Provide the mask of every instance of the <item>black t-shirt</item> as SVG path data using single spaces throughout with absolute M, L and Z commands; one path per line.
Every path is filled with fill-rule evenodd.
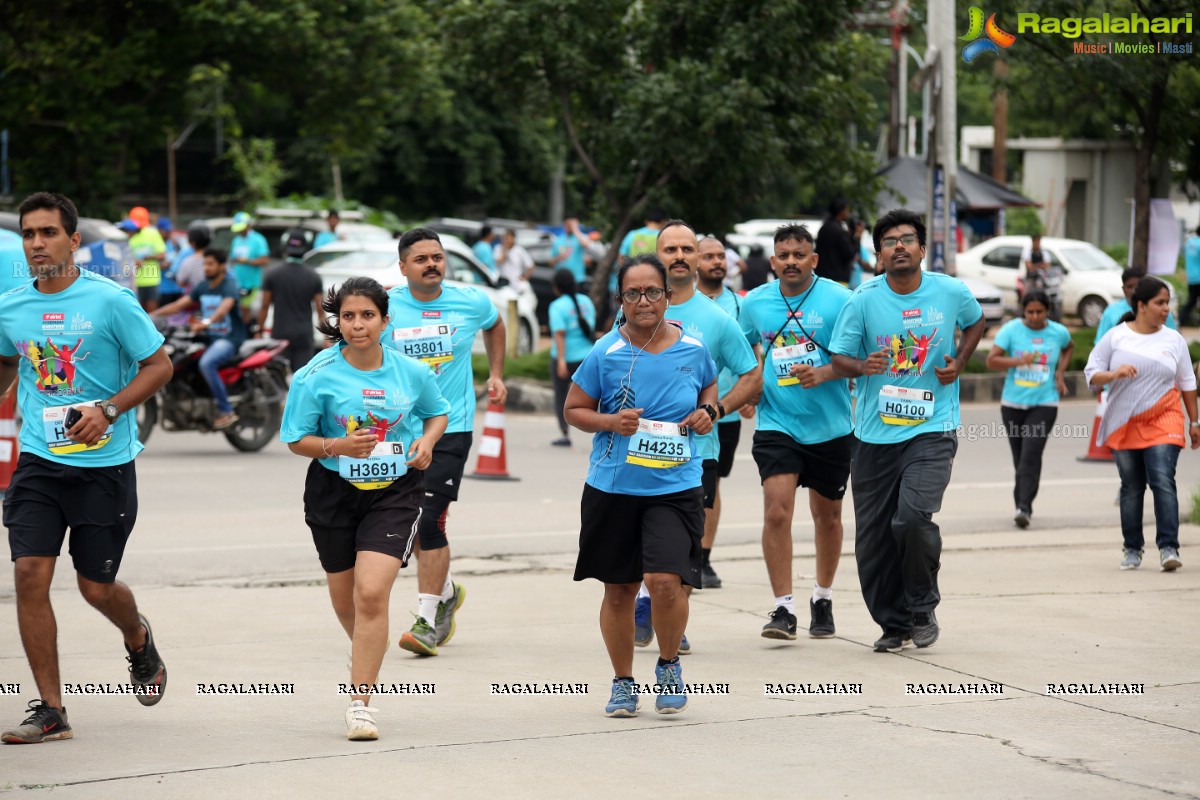
M 270 268 L 264 275 L 262 289 L 272 293 L 272 302 L 274 306 L 273 335 L 280 338 L 290 338 L 306 335 L 311 336 L 314 330 L 313 315 L 313 297 L 323 293 L 322 281 L 313 268 L 300 262 L 288 261 Z
M 746 257 L 746 268 L 742 275 L 742 290 L 748 291 L 768 282 L 771 271 L 770 261 L 764 254 L 751 254 Z
M 839 282 L 848 283 L 851 271 L 851 266 L 858 253 L 858 245 L 846 230 L 841 221 L 831 217 L 824 222 L 817 235 L 815 243 L 815 251 L 819 257 L 815 272 L 818 276 Z

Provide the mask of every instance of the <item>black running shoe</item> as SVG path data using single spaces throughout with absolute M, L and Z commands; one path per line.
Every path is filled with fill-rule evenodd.
M 797 620 L 796 616 L 788 612 L 785 607 L 779 606 L 770 615 L 771 619 L 762 629 L 761 635 L 765 638 L 793 640 L 797 638 Z
M 890 652 L 895 653 L 901 651 L 905 643 L 912 639 L 911 633 L 907 631 L 895 629 L 886 629 L 883 634 L 873 645 L 875 652 Z
M 136 652 L 126 646 L 131 683 L 134 687 L 138 701 L 145 706 L 156 705 L 161 699 L 167 683 L 167 671 L 157 651 L 150 625 L 144 616 L 139 615 L 139 619 L 146 631 L 146 644 Z
M 702 564 L 701 573 L 701 589 L 714 589 L 721 588 L 722 582 L 720 578 L 710 564 Z
M 28 704 L 29 715 L 20 726 L 3 732 L 0 737 L 4 743 L 13 744 L 39 743 L 41 742 L 73 738 L 73 732 L 67 721 L 65 709 L 58 709 L 50 706 L 40 699 L 36 699 Z
M 836 631 L 832 611 L 832 601 L 828 599 L 810 600 L 810 623 L 809 632 L 810 638 L 830 638 L 834 636 Z
M 939 627 L 934 612 L 914 613 L 912 636 L 913 643 L 919 648 L 926 648 L 933 645 L 938 639 L 939 633 Z

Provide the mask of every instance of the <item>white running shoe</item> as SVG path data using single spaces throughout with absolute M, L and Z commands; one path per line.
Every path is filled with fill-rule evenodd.
M 378 728 L 372 716 L 376 709 L 367 707 L 363 701 L 357 700 L 351 703 L 345 714 L 347 729 L 347 739 L 354 741 L 378 739 Z

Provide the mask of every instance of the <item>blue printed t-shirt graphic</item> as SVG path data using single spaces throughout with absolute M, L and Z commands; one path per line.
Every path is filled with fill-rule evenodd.
M 0 356 L 20 356 L 18 401 L 24 420 L 19 437 L 22 449 L 58 463 L 87 467 L 107 467 L 129 462 L 143 449 L 136 433 L 135 413 L 123 413 L 107 430 L 98 444 L 88 448 L 67 438 L 63 423 L 68 407 L 90 405 L 113 397 L 135 377 L 138 362 L 152 356 L 165 341 L 130 291 L 94 273 L 83 271 L 69 287 L 55 294 L 42 294 L 32 281 L 6 294 L 0 306 Z
M 696 409 L 700 391 L 716 379 L 716 366 L 703 344 L 686 334 L 662 353 L 639 352 L 616 330 L 599 339 L 572 379 L 588 396 L 599 400 L 598 411 L 603 414 L 615 414 L 626 408 L 641 408 L 643 421 L 681 423 Z M 695 451 L 696 435 L 689 430 L 686 437 L 692 458 L 673 468 L 658 468 L 627 462 L 631 437 L 608 432 L 594 433 L 587 484 L 605 492 L 642 496 L 668 494 L 700 486 L 703 459 Z
M 568 363 L 580 363 L 592 348 L 593 340 L 584 335 L 580 327 L 575 305 L 569 296 L 560 296 L 551 303 L 548 310 L 549 324 L 552 337 L 551 352 L 551 359 L 557 359 L 557 345 L 553 335 L 558 331 L 563 331 L 565 340 L 565 356 Z M 575 299 L 578 303 L 580 313 L 594 332 L 596 323 L 595 306 L 586 294 L 576 294 Z
M 586 273 L 585 269 L 584 248 L 575 235 L 565 233 L 553 239 L 552 256 L 556 258 L 562 253 L 566 252 L 566 259 L 558 264 L 558 268 L 565 268 L 571 271 L 577 283 L 584 281 Z
M 1009 357 L 1019 358 L 1028 353 L 1035 353 L 1035 358 L 1032 364 L 1010 368 L 1007 373 L 1002 393 L 1002 402 L 1017 406 L 1058 405 L 1058 392 L 1054 376 L 1063 349 L 1071 343 L 1070 333 L 1064 326 L 1051 320 L 1040 330 L 1032 330 L 1020 319 L 1014 319 L 1005 324 L 996 336 L 994 344 L 1004 350 Z
M 763 377 L 763 396 L 758 407 L 756 426 L 758 430 L 770 430 L 784 433 L 803 445 L 826 442 L 852 431 L 850 396 L 847 379 L 835 379 L 807 389 L 790 376 L 791 365 L 799 363 L 820 367 L 830 363 L 828 352 L 836 323 L 851 293 L 840 284 L 814 275 L 810 293 L 784 299 L 777 281 L 756 288 L 743 301 L 741 327 L 747 339 L 761 346 L 764 358 Z
M 740 320 L 741 301 L 733 291 L 727 287 L 723 287 L 724 291 L 713 300 L 718 306 L 733 318 L 736 323 Z M 718 376 L 718 397 L 724 397 L 736 383 L 738 376 L 728 369 L 720 369 Z M 718 420 L 718 424 L 725 424 L 739 421 L 742 417 L 737 413 L 730 413 Z
M 207 279 L 193 288 L 189 294 L 190 298 L 198 304 L 201 318 L 210 319 L 216 312 L 221 302 L 227 298 L 233 299 L 234 305 L 222 319 L 213 323 L 207 332 L 214 338 L 228 339 L 237 348 L 246 340 L 248 333 L 237 304 L 239 297 L 239 288 L 235 280 L 227 274 L 218 285 L 212 286 Z
M 381 339 L 398 351 L 424 363 L 435 375 L 439 388 L 451 405 L 447 433 L 473 432 L 476 401 L 474 390 L 471 357 L 472 346 L 477 332 L 490 329 L 498 322 L 498 313 L 488 297 L 475 288 L 442 285 L 440 295 L 431 302 L 420 302 L 413 297 L 406 285 L 389 290 L 389 324 Z
M 670 305 L 666 310 L 666 320 L 680 325 L 686 335 L 701 342 L 714 360 L 719 370 L 728 370 L 737 377 L 751 371 L 757 366 L 757 359 L 742 333 L 739 324 L 711 299 L 697 291 L 688 301 L 679 305 Z M 693 453 L 698 459 L 717 459 L 719 455 L 719 438 L 715 429 L 709 433 L 697 437 Z
M 1016 36 L 1001 29 L 996 22 L 994 13 L 988 17 L 985 25 L 983 11 L 977 7 L 970 7 L 968 21 L 969 29 L 960 39 L 969 43 L 962 48 L 962 59 L 969 64 L 980 55 L 987 52 L 998 53 L 1001 48 L 1008 49 L 1016 40 Z M 986 38 L 980 38 L 982 34 L 986 34 Z
M 229 254 L 229 262 L 234 265 L 234 274 L 240 287 L 249 291 L 258 290 L 261 286 L 263 267 L 250 266 L 247 262 L 269 255 L 269 247 L 267 241 L 263 235 L 257 231 L 249 230 L 237 236 L 232 241 Z
M 920 288 L 909 294 L 896 294 L 887 283 L 887 275 L 878 276 L 861 285 L 848 299 L 836 324 L 830 349 L 834 353 L 862 359 L 883 348 L 888 356 L 888 367 L 882 374 L 857 377 L 858 400 L 854 433 L 860 440 L 873 444 L 901 443 L 923 433 L 953 431 L 960 423 L 958 381 L 942 386 L 934 370 L 946 366 L 945 356 L 955 356 L 954 327 L 966 329 L 982 318 L 982 309 L 963 282 L 945 274 L 922 272 Z
M 285 443 L 294 443 L 308 435 L 330 438 L 344 437 L 362 428 L 370 429 L 380 443 L 370 458 L 326 457 L 319 459 L 322 466 L 338 474 L 361 490 L 383 488 L 406 473 L 407 449 L 423 434 L 424 419 L 450 413 L 450 405 L 442 395 L 430 370 L 418 362 L 385 347 L 383 363 L 379 370 L 361 371 L 344 360 L 344 344 L 321 352 L 294 376 L 286 401 L 280 436 Z M 398 448 L 384 445 L 399 444 Z

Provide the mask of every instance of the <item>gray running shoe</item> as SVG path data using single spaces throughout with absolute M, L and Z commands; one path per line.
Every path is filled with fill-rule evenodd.
M 1182 563 L 1177 548 L 1167 547 L 1160 550 L 1161 564 L 1161 571 L 1173 571 L 1181 567 Z
M 146 641 L 144 646 L 136 652 L 126 647 L 129 665 L 130 681 L 135 690 L 137 699 L 143 706 L 153 706 L 161 700 L 167 684 L 167 671 L 157 650 L 153 634 L 147 619 L 143 615 L 139 615 L 139 619 L 146 631 Z
M 1124 557 L 1120 565 L 1121 570 L 1130 570 L 1137 569 L 1141 566 L 1143 551 L 1137 549 L 1125 548 L 1124 553 Z
M 933 611 L 913 613 L 913 626 L 911 634 L 913 644 L 918 648 L 926 648 L 931 646 L 938 640 L 940 629 Z
M 65 708 L 61 710 L 50 706 L 39 698 L 28 703 L 27 710 L 29 714 L 22 724 L 0 734 L 0 740 L 8 744 L 24 744 L 73 738 L 73 732 L 67 720 Z
M 434 628 L 437 637 L 436 644 L 440 646 L 450 641 L 456 630 L 455 614 L 462 606 L 465 601 L 466 594 L 465 587 L 461 584 L 453 582 L 454 594 L 450 601 L 440 601 L 437 608 L 434 624 Z
M 399 645 L 401 648 L 422 656 L 438 656 L 437 643 L 437 636 L 433 627 L 421 616 L 417 616 L 411 629 L 403 634 L 399 641 Z

